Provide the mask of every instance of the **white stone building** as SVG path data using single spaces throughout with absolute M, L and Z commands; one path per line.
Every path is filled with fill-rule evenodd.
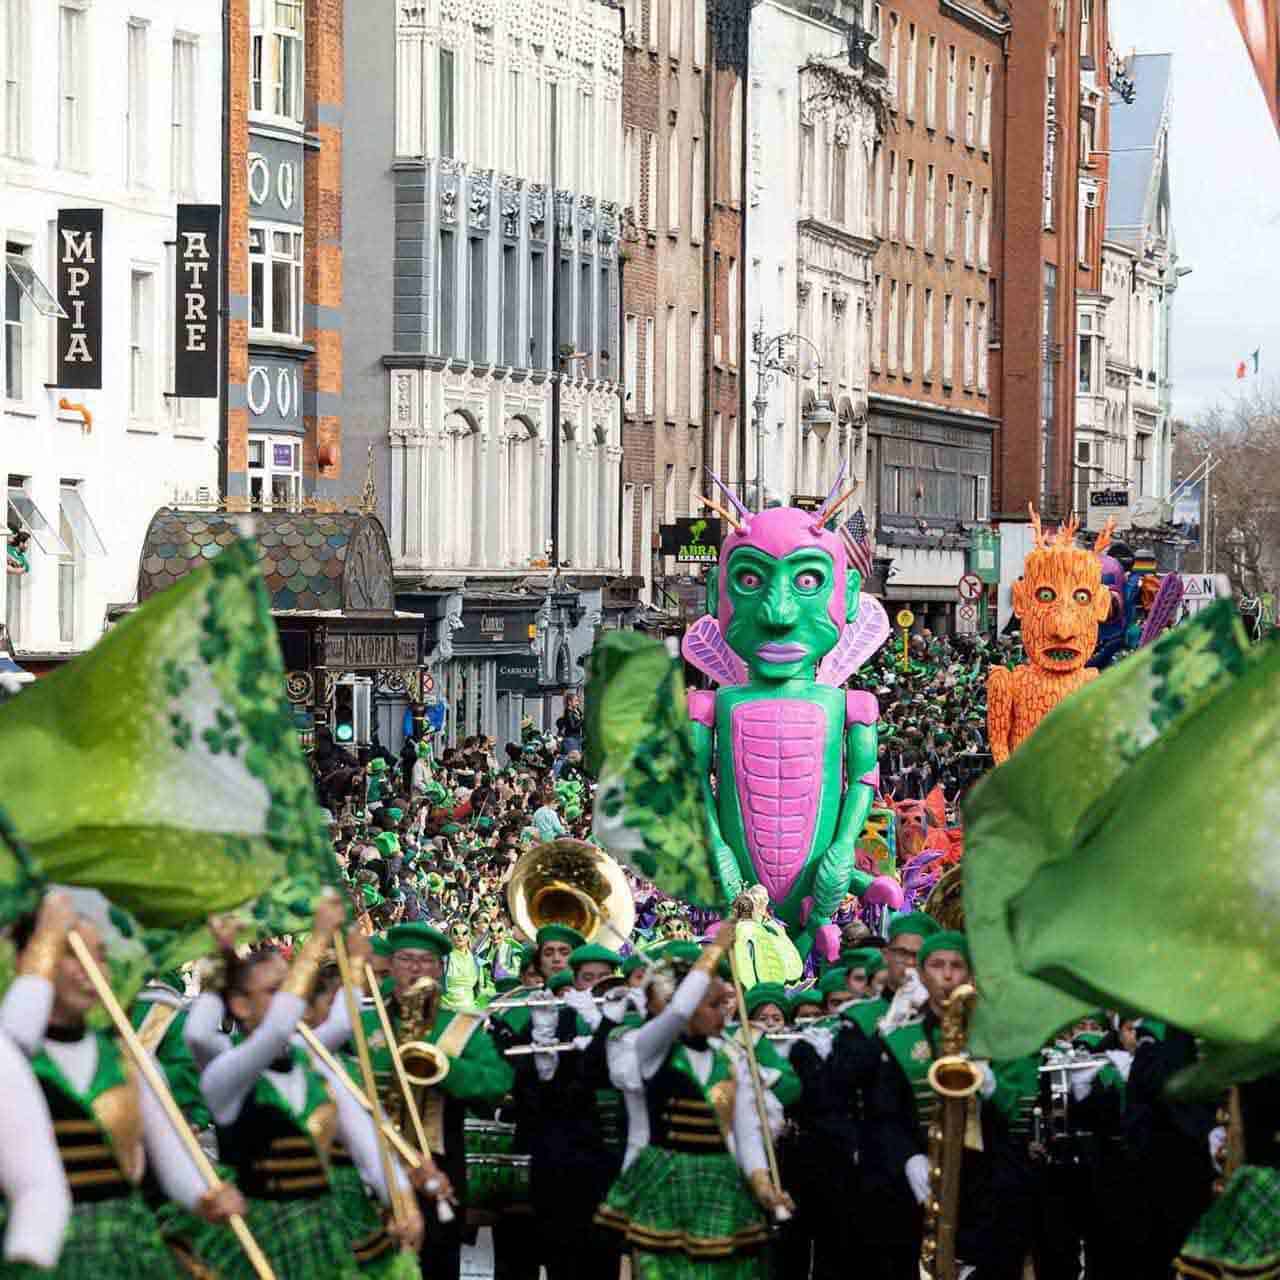
M 871 178 L 882 128 L 882 71 L 872 63 L 850 68 L 848 32 L 863 8 L 859 0 L 830 0 L 825 17 L 818 6 L 763 0 L 752 12 L 749 118 L 750 128 L 747 313 L 749 328 L 769 339 L 782 334 L 799 334 L 783 354 L 794 371 L 773 378 L 763 419 L 766 497 L 786 502 L 794 495 L 825 494 L 843 461 L 849 481 L 866 479 L 865 431 L 873 296 L 872 260 L 878 244 L 872 222 Z M 751 422 L 747 454 L 747 477 L 756 476 L 757 422 Z M 748 397 L 756 397 L 755 368 L 748 373 Z
M 208 497 L 217 487 L 218 401 L 172 399 L 176 206 L 180 203 L 221 203 L 221 3 L 213 0 L 0 0 L 0 62 L 5 82 L 0 101 L 0 234 L 6 251 L 0 354 L 0 450 L 8 480 L 9 527 L 27 527 L 32 534 L 29 575 L 6 575 L 6 620 L 19 657 L 37 668 L 89 647 L 103 630 L 106 605 L 133 599 L 143 533 L 156 508 L 180 498 Z M 93 251 L 101 283 L 101 388 L 74 391 L 58 388 L 57 228 L 60 209 L 102 210 L 103 232 Z
M 1179 275 L 1171 221 L 1168 147 L 1171 110 L 1171 55 L 1136 55 L 1125 63 L 1125 73 L 1136 86 L 1131 104 L 1113 93 L 1111 104 L 1111 151 L 1101 291 L 1081 298 L 1079 309 L 1079 353 L 1077 399 L 1077 509 L 1085 510 L 1090 487 L 1128 488 L 1132 514 L 1139 521 L 1157 519 L 1170 490 L 1172 451 L 1170 352 L 1172 305 Z

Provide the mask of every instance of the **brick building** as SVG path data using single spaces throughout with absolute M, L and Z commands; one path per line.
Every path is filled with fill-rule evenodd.
M 951 630 L 970 528 L 990 515 L 993 445 L 1001 415 L 1001 347 L 996 315 L 1004 261 L 999 209 L 1004 185 L 1005 48 L 1012 29 L 1006 6 L 981 0 L 901 0 L 878 6 L 875 53 L 887 71 L 890 124 L 876 152 L 872 188 L 873 234 L 880 239 L 875 261 L 867 474 L 868 509 L 875 508 L 879 554 L 893 559 L 887 598 L 909 603 L 933 630 Z
M 221 489 L 229 500 L 248 498 L 253 504 L 284 504 L 334 490 L 340 474 L 342 366 L 342 129 L 344 102 L 343 0 L 231 0 L 229 11 L 229 190 L 227 234 L 229 312 L 227 438 Z
M 653 542 L 659 525 L 703 512 L 697 499 L 707 491 L 707 466 L 731 482 L 739 481 L 741 310 L 742 58 L 745 52 L 745 19 L 732 5 L 721 5 L 709 26 L 706 0 L 630 0 L 625 9 L 623 92 L 623 219 L 624 375 L 622 519 L 622 566 L 645 603 L 654 603 L 653 571 L 664 579 L 667 607 L 675 603 L 677 565 L 654 557 Z M 692 579 L 686 580 L 684 594 L 693 602 Z

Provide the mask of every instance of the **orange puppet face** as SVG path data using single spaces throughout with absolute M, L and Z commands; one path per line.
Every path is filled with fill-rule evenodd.
M 1100 561 L 1095 553 L 1070 545 L 1054 544 L 1028 553 L 1022 579 L 1013 584 L 1013 606 L 1021 622 L 1024 647 L 1032 664 L 1054 674 L 1066 674 L 1082 668 L 1096 648 L 1099 624 L 1108 617 L 1111 607 L 1110 591 L 1102 583 Z

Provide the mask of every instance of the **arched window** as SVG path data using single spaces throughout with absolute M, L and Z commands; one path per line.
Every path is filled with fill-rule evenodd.
M 446 565 L 461 566 L 472 564 L 477 557 L 479 536 L 476 516 L 478 508 L 478 444 L 479 424 L 467 410 L 458 410 L 447 414 L 444 424 L 447 440 L 446 452 L 450 482 L 444 489 L 446 510 L 444 523 L 443 558 Z
M 537 433 L 532 423 L 522 415 L 509 420 L 506 438 L 507 443 L 504 515 L 506 534 L 505 561 L 511 567 L 524 567 L 542 551 L 537 547 L 534 520 L 539 508 L 537 504 Z

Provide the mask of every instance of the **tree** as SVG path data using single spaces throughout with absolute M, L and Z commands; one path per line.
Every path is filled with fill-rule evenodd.
M 1210 507 L 1204 514 L 1205 566 L 1228 574 L 1237 593 L 1253 598 L 1275 589 L 1280 580 L 1280 385 L 1256 382 L 1238 397 L 1213 405 L 1180 431 L 1175 444 L 1174 463 L 1176 476 L 1188 476 L 1207 454 L 1219 461 L 1209 481 Z M 1194 552 L 1188 559 L 1191 567 L 1199 567 Z

